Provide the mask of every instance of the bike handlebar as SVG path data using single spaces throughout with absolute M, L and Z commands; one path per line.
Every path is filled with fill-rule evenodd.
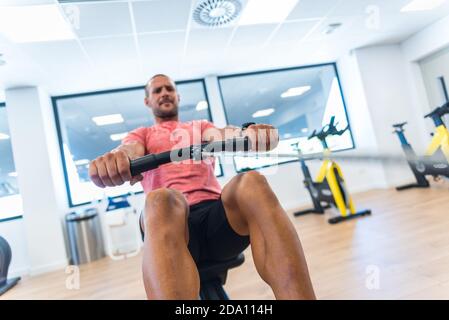
M 449 102 L 448 102 L 443 105 L 439 107 L 438 107 L 428 114 L 423 117 L 425 118 L 440 118 L 445 115 L 448 114 L 449 114 Z
M 328 136 L 337 135 L 341 136 L 341 135 L 349 129 L 349 124 L 345 129 L 341 130 L 338 130 L 336 126 L 338 123 L 335 124 L 335 116 L 332 116 L 330 120 L 329 124 L 325 125 L 318 133 L 315 129 L 312 133 L 308 138 L 309 140 L 315 137 L 317 137 L 319 140 L 324 141 Z

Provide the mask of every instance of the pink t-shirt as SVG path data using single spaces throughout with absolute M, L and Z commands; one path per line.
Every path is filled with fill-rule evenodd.
M 146 194 L 151 191 L 160 188 L 171 188 L 182 192 L 188 201 L 189 205 L 193 205 L 205 200 L 214 200 L 219 198 L 221 193 L 221 188 L 215 176 L 214 171 L 215 162 L 214 158 L 208 158 L 202 161 L 186 160 L 179 162 L 173 162 L 162 165 L 156 169 L 148 171 L 143 174 L 142 186 Z M 154 154 L 181 148 L 194 144 L 200 144 L 202 140 L 201 138 L 204 131 L 209 128 L 214 128 L 213 124 L 205 120 L 196 120 L 188 122 L 169 121 L 150 127 L 142 127 L 132 131 L 123 139 L 122 143 L 127 143 L 133 141 L 137 141 L 143 144 L 146 149 L 145 154 Z

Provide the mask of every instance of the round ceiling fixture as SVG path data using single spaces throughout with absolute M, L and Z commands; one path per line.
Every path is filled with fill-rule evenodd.
M 194 20 L 199 24 L 204 26 L 211 27 L 218 27 L 226 25 L 232 22 L 239 14 L 242 8 L 241 3 L 237 0 L 201 0 L 198 4 L 194 10 L 193 15 Z

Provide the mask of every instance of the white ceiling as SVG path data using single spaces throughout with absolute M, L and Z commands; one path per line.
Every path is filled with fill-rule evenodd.
M 407 13 L 401 13 L 400 9 L 410 0 L 301 0 L 283 23 L 245 26 L 239 26 L 235 23 L 229 27 L 210 29 L 198 26 L 191 18 L 191 13 L 199 0 L 145 0 L 123 1 L 86 1 L 69 5 L 76 5 L 80 13 L 79 28 L 74 29 L 78 38 L 73 40 L 20 44 L 10 42 L 0 33 L 0 51 L 7 63 L 0 67 L 0 90 L 16 86 L 43 85 L 51 95 L 57 95 L 131 86 L 142 85 L 153 73 L 166 73 L 179 80 L 198 78 L 208 75 L 218 75 L 302 65 L 313 63 L 334 61 L 342 54 L 354 48 L 384 43 L 396 43 L 404 40 L 427 25 L 449 14 L 449 1 L 434 11 Z M 58 4 L 57 0 L 0 0 L 0 8 L 5 5 Z M 330 35 L 324 35 L 323 31 L 329 23 L 342 22 L 343 26 Z M 380 24 L 373 23 L 376 12 L 380 13 Z M 60 5 L 62 10 L 68 10 L 67 5 Z

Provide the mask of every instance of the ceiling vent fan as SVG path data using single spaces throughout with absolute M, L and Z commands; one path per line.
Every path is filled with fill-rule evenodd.
M 193 18 L 195 22 L 202 26 L 211 27 L 220 27 L 225 26 L 230 24 L 237 18 L 240 13 L 242 9 L 242 4 L 237 0 L 200 0 L 194 10 L 193 14 Z

